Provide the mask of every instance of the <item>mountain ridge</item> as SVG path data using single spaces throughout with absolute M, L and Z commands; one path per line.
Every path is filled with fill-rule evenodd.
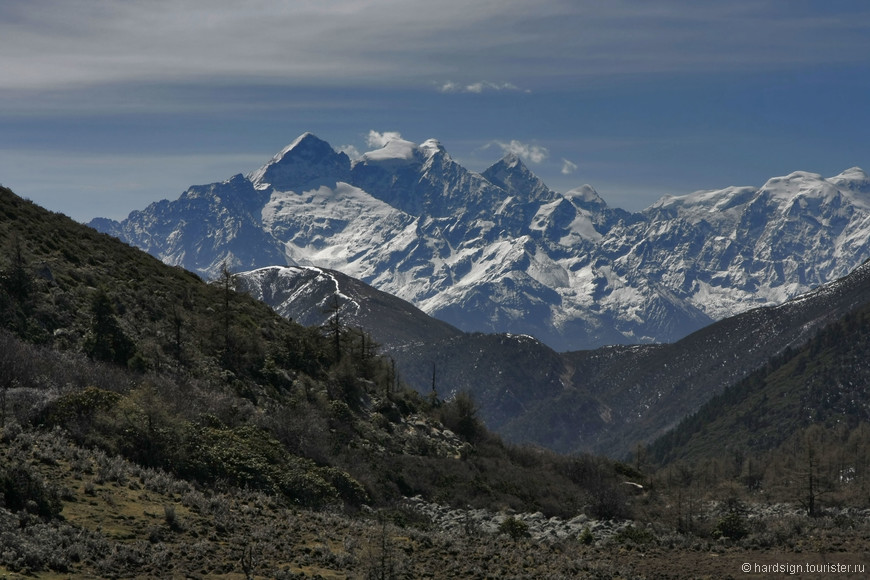
M 771 179 L 761 187 L 735 187 L 664 198 L 640 213 L 610 208 L 590 185 L 561 194 L 550 189 L 515 156 L 507 156 L 479 174 L 465 169 L 434 139 L 420 144 L 398 139 L 353 161 L 310 133 L 305 133 L 256 171 L 225 182 L 190 188 L 176 201 L 158 202 L 118 223 L 96 218 L 90 225 L 206 277 L 215 277 L 224 261 L 235 271 L 275 265 L 307 265 L 340 271 L 415 304 L 425 312 L 466 331 L 527 333 L 562 351 L 616 344 L 672 342 L 712 322 L 757 306 L 777 304 L 845 274 L 870 255 L 870 205 L 864 200 L 868 181 L 865 172 L 853 167 L 828 180 L 805 171 Z

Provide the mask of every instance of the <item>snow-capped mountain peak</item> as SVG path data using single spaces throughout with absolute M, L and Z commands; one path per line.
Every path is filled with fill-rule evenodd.
M 421 162 L 421 153 L 417 145 L 410 141 L 402 139 L 392 139 L 385 144 L 382 148 L 364 153 L 358 162 L 370 165 L 378 165 L 385 168 L 393 168 L 410 164 Z
M 803 171 L 795 171 L 785 176 L 770 178 L 760 189 L 760 193 L 765 194 L 780 202 L 792 202 L 797 196 L 828 197 L 832 195 L 835 188 L 823 178 L 820 174 Z
M 431 138 L 420 144 L 419 148 L 422 153 L 428 158 L 433 156 L 439 153 L 447 155 L 446 149 L 443 146 L 437 139 Z
M 606 206 L 606 202 L 601 197 L 594 187 L 588 184 L 585 184 L 581 186 L 567 191 L 563 195 L 577 204 L 586 207 L 595 207 L 602 208 Z
M 845 183 L 864 185 L 870 183 L 870 177 L 862 168 L 855 166 L 857 167 L 852 167 L 831 178 L 830 181 L 839 184 L 847 184 Z
M 346 180 L 350 170 L 350 160 L 346 154 L 337 152 L 326 142 L 307 131 L 284 148 L 262 167 L 247 176 L 258 190 L 273 188 L 279 190 L 289 190 L 321 178 L 328 178 L 336 180 Z
M 507 152 L 500 162 L 502 164 L 509 169 L 517 168 L 520 167 L 525 168 L 525 166 L 518 154 L 511 152 Z
M 361 164 L 371 167 L 376 167 L 389 172 L 394 172 L 406 167 L 420 165 L 440 153 L 447 157 L 446 150 L 437 139 L 429 139 L 418 145 L 412 141 L 396 138 L 388 141 L 381 148 L 364 153 L 353 165 Z
M 870 207 L 870 176 L 859 167 L 853 167 L 846 170 L 834 177 L 827 179 L 842 191 L 849 192 L 856 203 L 859 203 L 866 207 Z
M 529 201 L 551 201 L 555 195 L 522 161 L 520 157 L 513 153 L 507 153 L 502 159 L 485 170 L 482 174 L 487 180 L 522 200 Z

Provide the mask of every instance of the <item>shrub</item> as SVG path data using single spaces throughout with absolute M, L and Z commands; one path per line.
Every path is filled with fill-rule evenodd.
M 735 511 L 730 511 L 719 519 L 714 529 L 713 534 L 717 538 L 721 537 L 728 538 L 732 540 L 738 540 L 742 539 L 748 535 L 748 531 L 745 519 L 741 514 Z
M 57 425 L 70 429 L 89 430 L 95 415 L 100 412 L 104 412 L 113 408 L 121 398 L 120 394 L 91 386 L 81 390 L 62 396 L 47 407 L 44 419 L 49 426 Z
M 498 528 L 499 534 L 505 534 L 516 540 L 525 537 L 530 537 L 528 524 L 512 516 L 510 516 L 502 521 Z
M 291 469 L 281 474 L 279 482 L 279 491 L 300 506 L 319 507 L 337 501 L 337 491 L 325 480 L 313 471 L 302 469 Z
M 478 417 L 478 407 L 470 393 L 462 390 L 450 401 L 440 407 L 438 417 L 442 424 L 468 442 L 475 443 L 485 431 L 484 425 Z
M 352 505 L 358 506 L 369 501 L 368 495 L 364 487 L 348 473 L 339 469 L 332 467 L 319 467 L 318 472 L 338 493 L 342 500 Z
M 47 519 L 57 517 L 63 508 L 59 494 L 55 488 L 46 484 L 41 476 L 25 463 L 17 463 L 0 471 L 0 501 L 8 510 L 13 512 L 24 511 Z
M 611 478 L 606 478 L 600 475 L 598 484 L 590 488 L 587 494 L 588 506 L 589 513 L 593 516 L 600 519 L 626 519 L 630 517 L 630 511 L 627 505 L 625 494 L 616 481 Z
M 654 533 L 649 529 L 632 526 L 627 526 L 612 536 L 612 540 L 618 543 L 631 543 L 640 545 L 653 543 L 656 539 Z
M 171 530 L 176 531 L 180 531 L 182 528 L 180 520 L 178 518 L 174 504 L 168 504 L 164 506 L 164 520 L 167 525 Z

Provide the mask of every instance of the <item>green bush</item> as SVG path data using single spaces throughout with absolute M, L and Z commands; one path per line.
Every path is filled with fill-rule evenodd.
M 499 534 L 505 534 L 516 540 L 526 537 L 530 537 L 528 525 L 523 521 L 511 516 L 502 521 L 498 528 Z
M 714 537 L 721 537 L 728 538 L 732 540 L 739 540 L 744 538 L 748 535 L 748 531 L 745 519 L 741 514 L 735 511 L 730 511 L 718 520 L 713 532 Z
M 47 408 L 44 418 L 45 422 L 52 427 L 56 425 L 69 428 L 72 423 L 84 422 L 89 423 L 98 412 L 111 410 L 122 397 L 117 393 L 90 386 L 84 389 L 60 397 Z
M 25 463 L 18 463 L 0 470 L 0 504 L 10 511 L 15 512 L 24 511 L 48 519 L 58 517 L 63 507 L 57 490 L 46 484 L 43 478 Z
M 618 543 L 631 543 L 641 545 L 654 543 L 656 539 L 655 535 L 649 529 L 632 526 L 627 526 L 612 536 L 612 540 Z
M 179 465 L 179 471 L 202 481 L 209 482 L 223 481 L 235 486 L 251 488 L 281 494 L 296 504 L 315 507 L 342 501 L 358 506 L 368 500 L 368 495 L 362 485 L 345 472 L 335 468 L 318 466 L 314 461 L 289 454 L 279 442 L 262 429 L 250 426 L 243 426 L 234 428 L 212 425 L 191 428 L 187 437 L 188 453 L 184 454 L 184 463 Z
M 341 499 L 350 504 L 359 506 L 369 501 L 369 497 L 364 487 L 348 473 L 339 469 L 331 467 L 321 467 L 318 472 L 338 493 Z
M 299 505 L 311 507 L 318 507 L 338 501 L 338 494 L 336 489 L 314 471 L 302 468 L 286 470 L 279 475 L 279 491 L 293 502 Z
M 440 407 L 438 415 L 440 421 L 448 428 L 466 441 L 474 444 L 485 431 L 485 427 L 478 416 L 478 406 L 469 392 L 461 391 L 454 398 Z

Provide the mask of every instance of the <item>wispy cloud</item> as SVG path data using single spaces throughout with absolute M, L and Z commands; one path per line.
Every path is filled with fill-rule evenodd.
M 564 158 L 562 160 L 563 164 L 561 170 L 561 174 L 565 175 L 569 175 L 574 173 L 578 168 L 577 164 Z
M 549 150 L 545 147 L 540 145 L 525 143 L 518 140 L 512 140 L 508 142 L 498 141 L 494 141 L 488 144 L 485 148 L 496 146 L 500 148 L 504 154 L 513 154 L 528 162 L 539 164 L 549 157 Z
M 480 0 L 470 5 L 466 0 L 384 0 L 277 3 L 267 0 L 233 3 L 204 0 L 106 3 L 102 0 L 7 0 L 0 4 L 0 88 L 40 90 L 123 83 L 279 81 L 292 85 L 425 86 L 434 78 L 453 79 L 438 85 L 446 92 L 476 92 L 532 89 L 595 77 L 604 78 L 636 73 L 732 71 L 864 62 L 870 50 L 870 5 L 860 2 L 840 3 L 835 7 L 741 0 L 717 3 L 664 0 L 657 2 L 566 0 Z M 512 82 L 493 82 L 486 79 L 508 79 Z
M 498 83 L 487 81 L 481 81 L 465 84 L 448 81 L 438 86 L 438 90 L 443 93 L 471 93 L 478 94 L 489 91 L 499 92 L 504 91 L 511 91 L 518 92 L 522 90 L 513 83 L 506 82 Z
M 256 167 L 302 131 L 314 131 L 354 156 L 401 136 L 393 131 L 369 131 L 370 127 L 399 128 L 410 135 L 442 138 L 456 159 L 476 154 L 490 137 L 524 139 L 490 144 L 502 151 L 515 153 L 554 180 L 577 168 L 561 158 L 582 159 L 584 178 L 609 182 L 628 174 L 643 184 L 666 174 L 709 171 L 703 179 L 670 181 L 666 187 L 678 192 L 712 184 L 755 183 L 764 164 L 766 176 L 796 169 L 832 168 L 866 163 L 867 144 L 853 128 L 866 125 L 867 71 L 870 66 L 870 3 L 853 0 L 818 2 L 638 0 L 437 0 L 297 0 L 292 2 L 207 0 L 128 2 L 97 0 L 0 0 L 0 135 L 17 150 L 43 151 L 23 159 L 0 150 L 0 179 L 27 195 L 66 195 L 78 213 L 87 214 L 71 183 L 150 184 L 153 196 L 169 195 L 190 183 L 202 183 Z M 118 150 L 174 160 L 193 153 L 256 155 L 193 174 L 181 165 L 169 180 L 157 163 L 126 163 L 65 166 L 59 160 L 91 152 L 99 158 Z M 658 166 L 659 139 L 675 142 L 667 170 Z M 746 160 L 744 152 L 764 149 L 766 161 Z M 734 173 L 739 165 L 753 166 L 755 173 Z
M 392 131 L 378 132 L 374 130 L 370 130 L 366 138 L 366 143 L 368 147 L 375 148 L 381 148 L 391 141 L 403 139 L 400 133 L 396 131 Z

